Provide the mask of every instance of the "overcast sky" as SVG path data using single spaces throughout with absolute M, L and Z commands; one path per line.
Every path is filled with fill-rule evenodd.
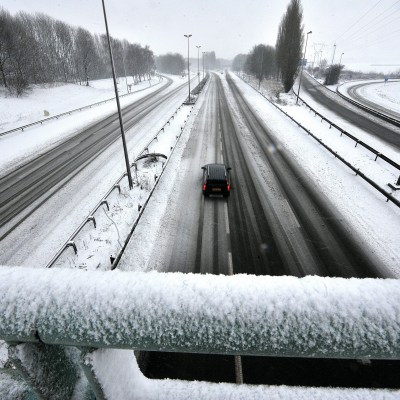
M 217 58 L 232 58 L 239 53 L 246 53 L 256 44 L 261 43 L 275 45 L 277 32 L 281 18 L 287 7 L 289 0 L 133 0 L 105 0 L 110 32 L 112 36 L 149 46 L 157 54 L 176 51 L 186 56 L 187 42 L 183 34 L 192 34 L 191 43 L 191 54 L 195 55 L 196 45 L 202 45 L 201 51 L 215 50 Z M 400 66 L 400 0 L 302 0 L 305 31 L 313 30 L 308 42 L 307 58 L 312 61 L 314 57 L 314 51 L 323 50 L 323 55 L 330 63 L 333 53 L 333 46 L 336 40 L 335 62 L 338 62 L 343 51 L 343 64 L 363 63 L 368 64 L 387 64 Z M 105 29 L 102 11 L 101 0 L 70 0 L 66 1 L 42 0 L 3 0 L 0 5 L 13 14 L 21 10 L 31 13 L 42 12 L 76 26 L 84 27 L 93 33 L 104 33 Z

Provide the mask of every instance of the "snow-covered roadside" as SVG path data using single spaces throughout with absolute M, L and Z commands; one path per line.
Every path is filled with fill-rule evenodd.
M 59 184 L 61 189 L 19 226 L 5 238 L 1 242 L 0 265 L 32 265 L 38 267 L 44 267 L 66 240 L 100 200 L 124 171 L 125 167 L 121 141 L 118 140 L 80 172 L 71 180 L 67 179 Z M 187 92 L 187 88 L 184 84 L 180 90 L 126 133 L 127 145 L 130 158 L 132 162 L 138 154 L 155 134 L 159 131 L 185 99 Z M 75 131 L 86 123 L 74 118 L 69 118 L 71 132 Z M 27 154 L 34 156 L 34 140 L 30 147 L 26 146 Z M 16 146 L 23 145 L 24 138 L 23 134 L 29 135 L 29 131 L 21 133 L 21 141 L 16 140 Z M 182 83 L 180 77 L 173 85 L 166 89 L 166 93 Z M 95 110 L 96 114 L 93 118 L 101 118 L 102 114 Z M 50 143 L 43 142 L 43 152 Z M 6 232 L 6 225 L 0 234 Z M 0 139 L 0 148 L 4 142 Z M 34 203 L 31 207 L 35 207 L 38 203 Z
M 82 111 L 78 114 L 74 114 L 50 121 L 42 125 L 38 125 L 23 131 L 19 131 L 0 137 L 0 169 L 2 175 L 8 171 L 15 168 L 21 163 L 46 152 L 51 147 L 53 147 L 78 133 L 82 129 L 116 112 L 116 102 L 113 101 L 88 109 Z M 168 81 L 164 80 L 160 85 L 156 85 L 146 90 L 124 97 L 120 99 L 121 107 L 128 105 L 159 89 L 163 85 Z M 178 86 L 184 83 L 180 77 L 174 80 L 173 84 L 169 86 L 168 90 L 172 90 Z M 68 99 L 68 93 L 64 93 L 59 99 L 60 104 Z M 68 111 L 68 105 L 64 105 L 64 111 Z
M 111 265 L 110 255 L 116 256 L 120 251 L 142 208 L 158 179 L 168 165 L 167 161 L 170 157 L 177 142 L 180 138 L 181 132 L 191 110 L 192 106 L 182 106 L 169 120 L 158 134 L 156 139 L 151 142 L 144 154 L 163 154 L 167 158 L 152 156 L 136 161 L 136 167 L 132 168 L 133 184 L 133 189 L 129 189 L 128 180 L 125 176 L 119 183 L 119 188 L 115 188 L 107 198 L 107 206 L 103 205 L 93 214 L 94 220 L 88 222 L 74 239 L 77 250 L 77 254 L 71 249 L 65 250 L 53 266 L 85 269 L 90 270 L 109 270 Z
M 139 224 L 134 232 L 118 266 L 119 270 L 148 271 L 156 266 L 149 267 L 150 256 L 158 244 L 159 235 L 163 234 L 165 230 L 163 227 L 163 217 L 168 209 L 171 195 L 176 188 L 180 186 L 180 181 L 187 171 L 188 163 L 181 159 L 190 138 L 192 129 L 197 116 L 205 100 L 205 93 L 209 84 L 209 81 L 204 88 L 192 110 L 181 136 L 167 167 L 153 195 L 150 200 Z
M 400 154 L 398 149 L 384 141 L 378 137 L 370 134 L 352 124 L 340 116 L 330 109 L 325 107 L 316 101 L 305 91 L 301 91 L 300 96 L 305 101 L 313 108 L 345 130 L 364 142 L 371 146 L 380 152 L 400 164 Z M 337 94 L 328 92 L 329 96 L 333 97 L 335 101 L 348 108 L 357 114 L 361 113 L 360 109 L 341 98 Z M 400 128 L 394 126 L 378 118 L 371 115 L 367 115 L 366 118 L 370 119 L 380 124 L 388 126 L 391 129 L 395 131 L 400 135 Z
M 325 196 L 328 203 L 342 215 L 350 235 L 356 231 L 356 239 L 367 251 L 381 270 L 383 275 L 400 277 L 400 254 L 398 250 L 398 243 L 400 243 L 400 231 L 398 227 L 400 223 L 400 211 L 397 207 L 386 202 L 382 196 L 358 177 L 342 164 L 279 111 L 252 88 L 235 75 L 231 75 L 245 95 L 246 99 L 250 102 L 283 147 L 304 170 L 311 180 Z
M 20 97 L 11 97 L 5 89 L 0 89 L 0 133 L 50 117 L 75 109 L 115 97 L 115 93 L 112 79 L 103 79 L 90 81 L 90 86 L 82 86 L 77 84 L 63 83 L 33 85 L 28 92 Z M 143 81 L 131 87 L 133 93 L 149 88 L 160 83 L 160 77 L 154 77 L 149 81 Z M 127 93 L 126 88 L 125 78 L 118 78 L 118 87 L 119 95 L 123 95 Z M 130 77 L 128 77 L 128 83 L 132 83 Z
M 349 89 L 350 89 L 357 84 L 364 84 L 366 85 L 357 89 L 357 94 L 370 101 L 382 107 L 400 114 L 400 81 L 390 81 L 387 83 L 382 82 L 382 80 L 378 80 L 372 81 L 368 81 L 348 82 L 343 84 L 338 87 L 339 92 L 344 95 L 351 98 L 349 94 Z

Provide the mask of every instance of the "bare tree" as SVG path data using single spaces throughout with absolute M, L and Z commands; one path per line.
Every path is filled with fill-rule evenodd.
M 247 54 L 239 54 L 235 56 L 232 62 L 232 70 L 235 71 L 242 71 L 244 70 L 244 66 L 246 62 L 246 60 L 248 56 Z
M 291 0 L 286 12 L 282 18 L 279 28 L 276 46 L 277 64 L 278 69 L 285 91 L 288 92 L 292 87 L 298 71 L 299 63 L 301 59 L 301 51 L 304 37 L 302 24 L 303 12 L 300 0 Z
M 185 62 L 184 58 L 181 54 L 177 53 L 173 54 L 168 52 L 167 54 L 158 56 L 156 59 L 156 66 L 158 71 L 170 74 L 177 75 L 181 75 L 185 69 Z
M 78 76 L 81 82 L 86 81 L 86 85 L 89 86 L 89 76 L 91 72 L 98 57 L 95 46 L 93 37 L 90 32 L 82 28 L 78 28 L 75 34 L 75 63 L 77 67 Z

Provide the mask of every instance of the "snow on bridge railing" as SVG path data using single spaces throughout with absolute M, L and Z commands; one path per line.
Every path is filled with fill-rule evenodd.
M 58 397 L 53 393 L 50 398 L 71 398 L 65 395 L 82 383 L 82 367 L 74 368 L 74 363 L 79 357 L 72 352 L 84 351 L 82 366 L 91 387 L 99 398 L 126 398 L 103 394 L 114 368 L 105 367 L 104 361 L 110 366 L 120 357 L 128 357 L 126 349 L 243 355 L 289 356 L 294 357 L 400 359 L 400 280 L 352 279 L 309 277 L 304 278 L 237 275 L 232 276 L 198 275 L 177 273 L 103 272 L 17 268 L 2 267 L 0 271 L 0 338 L 14 344 L 10 348 L 11 359 L 35 387 L 51 387 L 62 369 L 65 385 L 58 385 L 57 391 L 66 390 Z M 137 366 L 135 360 L 129 368 L 134 371 Z M 70 346 L 67 353 L 64 346 Z

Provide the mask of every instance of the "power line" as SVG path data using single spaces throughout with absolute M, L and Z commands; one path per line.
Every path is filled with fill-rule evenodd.
M 397 17 L 396 17 L 383 25 L 376 27 L 376 29 L 369 31 L 362 32 L 354 38 L 352 40 L 353 43 L 363 39 L 365 40 L 365 37 L 374 33 L 382 29 L 382 28 L 386 28 L 391 24 L 394 22 L 397 22 L 399 19 L 398 15 Z M 392 14 L 388 16 L 392 16 L 394 14 Z M 400 11 L 400 8 L 399 10 L 396 11 Z M 371 28 L 373 27 L 372 25 Z
M 378 18 L 387 12 L 397 4 L 400 2 L 400 0 L 397 0 L 397 1 L 387 8 L 382 12 L 378 15 L 373 17 L 373 21 L 372 20 L 370 21 L 354 32 L 352 33 L 349 39 L 353 36 L 357 36 L 358 33 L 363 33 L 361 32 L 364 28 L 368 28 L 366 30 L 370 29 L 378 24 L 382 22 L 389 17 L 396 13 L 399 9 L 379 20 L 376 19 Z M 371 22 L 374 22 L 372 24 L 371 26 Z
M 336 38 L 335 42 L 346 33 L 351 29 L 360 21 L 371 11 L 383 0 L 380 0 L 376 3 L 369 9 L 358 19 L 345 31 L 340 35 Z

